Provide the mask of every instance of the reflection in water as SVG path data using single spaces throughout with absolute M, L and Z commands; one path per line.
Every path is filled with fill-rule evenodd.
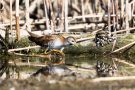
M 18 66 L 17 66 L 15 61 L 15 57 L 10 55 L 0 55 L 0 59 L 1 57 L 0 62 L 0 77 L 3 76 L 4 72 L 6 74 L 6 78 L 11 78 L 9 77 L 14 76 L 15 78 L 14 74 L 16 73 L 19 79 L 19 70 Z M 13 62 L 13 65 L 9 64 L 9 62 Z
M 21 70 L 24 70 L 23 68 L 25 68 L 25 70 L 27 69 L 27 70 L 32 68 L 35 68 L 35 69 L 33 69 L 34 70 L 33 73 L 34 73 L 35 69 L 37 70 L 37 66 L 40 66 L 41 67 L 42 65 L 46 65 L 47 63 L 46 62 L 48 62 L 50 64 L 49 62 L 51 62 L 51 63 L 56 63 L 59 62 L 59 60 L 57 61 L 57 59 L 55 60 L 54 61 L 52 60 L 52 61 L 49 60 L 45 58 L 41 58 L 41 57 L 16 57 L 12 55 L 2 55 L 0 56 L 1 59 L 0 61 L 0 76 L 2 76 L 4 73 L 6 73 L 6 76 L 8 78 L 15 75 L 14 74 L 17 74 L 15 76 L 19 77 L 19 72 L 23 72 Z M 108 64 L 113 65 L 114 63 L 113 63 L 113 58 L 112 57 L 107 57 L 107 56 L 90 56 L 90 55 L 80 55 L 80 56 L 72 56 L 72 55 L 68 55 L 68 54 L 65 56 L 65 64 L 67 67 L 68 65 L 73 65 L 72 69 L 75 70 L 76 66 L 78 66 L 78 67 L 83 67 L 83 69 L 86 69 L 86 68 L 92 68 L 96 66 L 96 63 L 98 59 L 99 61 L 102 61 Z M 123 74 L 123 72 L 126 73 L 126 75 L 134 75 L 135 70 L 133 68 L 127 68 L 128 67 L 118 62 L 115 62 L 116 66 L 119 66 L 117 67 L 118 68 L 118 70 L 120 73 L 123 74 L 124 76 L 125 74 Z M 24 63 L 23 66 L 25 66 L 25 67 L 21 67 L 23 65 L 19 66 L 19 64 L 18 63 Z M 84 70 L 84 71 L 88 71 L 88 70 Z M 35 64 L 32 66 L 33 63 Z M 25 65 L 25 62 L 27 65 Z M 40 64 L 43 64 L 40 66 Z M 28 67 L 26 67 L 28 65 Z M 12 63 L 9 63 L 12 62 Z M 18 62 L 16 63 L 16 62 Z M 36 65 L 38 65 L 36 66 Z M 69 66 L 69 67 L 71 67 Z M 28 63 L 29 63 L 29 64 Z M 16 65 L 17 64 L 17 65 Z M 34 66 L 35 65 L 35 66 Z M 74 66 L 75 66 L 75 67 Z M 26 71 L 25 71 L 26 72 Z M 92 73 L 93 73 L 93 72 Z
M 135 70 L 132 68 L 128 68 L 128 66 L 124 66 L 126 65 L 115 61 L 114 62 L 114 58 L 109 56 L 92 56 L 87 54 L 87 55 L 74 56 L 66 54 L 65 59 L 65 65 L 71 65 L 78 66 L 86 68 L 90 68 L 94 66 L 96 66 L 96 64 L 97 60 L 102 62 L 103 61 L 105 63 L 109 64 L 113 66 L 121 72 L 128 73 L 131 75 L 133 75 L 134 73 L 131 74 L 131 70 L 133 72 L 135 72 Z M 45 58 L 35 57 L 22 57 L 22 61 L 27 63 L 28 59 L 30 63 L 34 63 L 32 62 L 39 64 L 44 64 L 44 65 L 49 63 L 50 65 L 50 63 L 55 64 L 60 61 L 56 59 L 55 60 L 51 60 L 51 61 Z
M 72 64 L 76 64 L 80 65 L 86 63 L 89 65 L 96 65 L 96 61 L 99 60 L 99 61 L 103 61 L 110 64 L 112 63 L 112 58 L 111 57 L 97 56 L 93 56 L 87 55 L 77 56 L 67 55 L 66 58 L 65 62 L 68 63 Z
M 105 77 L 114 76 L 116 74 L 117 68 L 114 67 L 114 65 L 112 65 L 105 63 L 101 61 L 97 61 L 96 68 L 96 70 L 97 76 L 101 77 Z
M 4 82 L 5 86 L 3 85 L 0 86 L 0 87 L 9 88 L 3 90 L 7 90 L 11 88 L 12 87 L 4 87 L 10 85 L 15 87 L 16 89 L 17 90 L 24 90 L 24 86 L 31 88 L 35 88 L 39 87 L 39 89 L 42 88 L 47 88 L 47 90 L 52 90 L 52 87 L 54 90 L 57 88 L 55 87 L 60 87 L 60 90 L 61 90 L 61 88 L 66 90 L 83 90 L 81 89 L 90 90 L 117 90 L 130 89 L 133 87 L 134 89 L 134 81 L 128 81 L 130 83 L 127 83 L 127 81 L 120 81 L 112 82 L 114 81 L 107 83 L 109 82 L 96 83 L 94 81 L 93 83 L 91 78 L 87 79 L 82 77 L 81 76 L 82 80 L 80 79 L 80 75 L 79 78 L 75 78 L 75 79 L 72 77 L 58 78 L 59 81 L 55 83 L 53 79 L 51 78 L 50 77 L 50 82 L 53 82 L 53 84 L 49 83 L 49 87 L 48 84 L 47 79 L 44 78 L 46 77 L 43 77 L 39 80 L 35 78 L 33 80 L 30 78 L 26 79 L 21 82 L 17 79 L 18 80 L 11 80 L 11 82 L 8 81 Z M 21 70 L 27 71 L 29 69 L 34 68 L 29 66 L 28 67 L 24 66 L 25 67 L 17 68 L 19 67 L 15 65 L 17 64 L 18 66 L 18 62 L 26 62 L 28 58 L 31 64 L 32 62 L 39 63 L 43 63 L 48 60 L 43 58 L 31 57 L 20 57 L 19 56 L 20 60 L 18 60 L 18 57 L 10 56 L 11 55 L 7 56 L 0 56 L 1 59 L 0 64 L 0 75 L 4 75 L 2 74 L 5 73 L 7 74 L 7 77 L 13 75 L 13 72 L 18 73 L 19 76 L 20 69 Z M 111 57 L 107 57 L 99 56 L 92 57 L 89 55 L 84 55 L 78 56 L 66 55 L 65 62 L 67 64 L 71 64 L 84 67 L 88 67 L 88 68 L 96 65 L 97 60 L 102 61 L 108 64 L 113 64 L 113 58 Z M 126 73 L 130 72 L 132 76 L 135 73 L 130 70 L 125 68 L 128 67 L 124 65 L 117 62 L 115 62 L 118 67 L 117 67 L 120 72 L 123 72 L 123 70 L 127 70 Z M 92 74 L 92 72 L 90 72 L 87 71 L 91 71 L 89 70 L 81 69 L 74 67 L 66 66 L 72 70 L 77 70 L 77 72 L 82 73 L 81 75 L 89 74 L 88 75 Z M 37 67 L 31 72 L 34 73 L 35 73 L 36 70 L 38 70 Z M 12 65 L 9 62 L 13 61 L 11 62 L 17 62 Z M 62 70 L 63 73 L 63 70 L 61 69 L 57 68 L 54 70 Z M 80 70 L 84 71 L 82 72 L 78 71 Z M 69 81 L 67 80 L 71 80 L 71 82 Z M 23 68 L 25 68 L 26 69 L 21 69 Z M 64 85 L 63 83 L 64 81 Z M 27 90 L 29 90 L 28 88 Z M 17 83 L 14 83 L 15 82 Z M 26 82 L 28 83 L 25 83 Z M 21 88 L 23 89 L 20 89 Z
M 66 64 L 71 64 L 79 66 L 86 67 L 87 68 L 88 66 L 88 68 L 92 66 L 96 66 L 96 62 L 99 61 L 109 64 L 113 66 L 118 70 L 118 74 L 121 76 L 130 75 L 135 75 L 135 69 L 131 66 L 125 64 L 117 61 L 115 60 L 116 58 L 108 56 L 92 56 L 88 55 L 80 56 L 75 56 L 67 55 L 65 61 Z M 121 60 L 120 58 L 119 60 Z

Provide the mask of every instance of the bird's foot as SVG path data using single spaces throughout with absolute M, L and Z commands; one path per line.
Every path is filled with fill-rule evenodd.
M 61 60 L 59 61 L 64 60 L 65 56 L 65 55 L 62 51 L 58 50 L 52 50 L 48 53 L 52 55 L 50 56 L 52 56 L 54 60 Z
M 65 56 L 65 55 L 62 51 L 58 50 L 52 50 L 48 53 L 53 54 L 54 54 L 54 53 L 61 56 Z
M 51 52 L 48 52 L 48 47 L 44 52 L 45 55 L 47 55 Z

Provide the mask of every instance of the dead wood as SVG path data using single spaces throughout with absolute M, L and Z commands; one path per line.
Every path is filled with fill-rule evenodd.
M 124 64 L 135 68 L 135 65 L 131 63 L 124 61 L 126 60 L 121 60 L 116 58 L 112 58 L 115 60 L 113 61 L 119 62 Z
M 120 48 L 115 50 L 112 52 L 111 53 L 111 54 L 119 52 L 122 50 L 123 50 L 135 44 L 135 42 L 131 42 L 133 43 L 130 43 Z

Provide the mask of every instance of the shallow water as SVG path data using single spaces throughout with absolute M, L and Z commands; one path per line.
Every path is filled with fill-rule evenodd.
M 33 90 L 42 90 L 46 87 L 44 86 L 48 86 L 48 89 L 46 90 L 56 90 L 56 88 L 60 90 L 83 90 L 81 89 L 90 90 L 133 90 L 135 89 L 134 80 L 128 81 L 122 81 L 114 82 L 116 81 L 110 82 L 97 82 L 95 83 L 91 82 L 91 79 L 85 79 L 87 78 L 75 80 L 71 77 L 62 79 L 56 79 L 59 81 L 56 81 L 51 78 L 49 82 L 49 83 L 44 79 L 44 77 L 41 77 L 41 80 L 37 79 L 31 80 L 31 79 L 29 80 L 30 75 L 36 71 L 39 67 L 31 66 L 31 64 L 41 64 L 45 65 L 46 62 L 51 62 L 48 60 L 43 58 L 33 57 L 10 57 L 4 58 L 6 57 L 1 57 L 1 59 L 9 60 L 8 59 L 10 58 L 11 60 L 9 61 L 13 61 L 13 59 L 15 60 L 17 65 L 21 62 L 25 63 L 29 63 L 29 65 L 16 67 L 17 68 L 19 68 L 20 74 L 20 78 L 24 80 L 19 81 L 17 78 L 17 80 L 12 80 L 14 78 L 16 79 L 16 77 L 11 76 L 12 79 L 9 81 L 10 80 L 7 80 L 3 82 L 2 81 L 0 85 L 2 89 L 3 90 L 5 90 L 13 88 L 13 87 L 17 89 L 15 90 L 24 90 L 23 84 L 24 85 L 26 86 L 26 90 L 30 90 L 30 88 L 33 88 Z M 112 65 L 115 62 L 116 65 L 121 76 L 130 76 L 135 75 L 135 71 L 134 68 L 128 65 L 118 62 L 115 61 L 116 57 L 106 56 L 93 56 L 86 54 L 88 55 L 66 55 L 65 61 L 65 65 L 71 69 L 72 70 L 82 74 L 84 77 L 91 74 L 91 76 L 92 76 L 96 75 L 95 71 L 92 69 L 96 64 L 97 60 L 99 60 Z M 6 86 L 10 86 L 11 84 L 11 88 Z M 12 72 L 13 72 L 13 70 L 9 70 Z M 68 66 L 71 65 L 73 66 Z M 68 78 L 68 82 L 67 80 Z M 32 83 L 32 87 L 31 85 Z M 49 84 L 49 86 L 47 85 Z M 52 83 L 54 84 L 51 84 Z
M 130 65 L 116 61 L 114 60 L 118 59 L 120 61 L 126 61 L 118 58 L 113 57 L 115 56 L 103 56 L 99 55 L 101 56 L 93 55 L 85 54 L 83 55 L 66 55 L 64 60 L 63 60 L 65 64 L 68 67 L 72 67 L 70 68 L 75 69 L 77 68 L 82 69 L 83 67 L 84 71 L 86 70 L 84 69 L 85 67 L 87 72 L 87 68 L 89 69 L 90 67 L 90 69 L 94 67 L 95 67 L 95 66 L 97 62 L 97 61 L 101 61 L 108 64 L 113 65 L 115 64 L 117 67 L 118 71 L 124 74 L 125 75 L 135 75 L 135 72 L 134 67 L 133 67 Z M 5 61 L 7 63 L 6 66 L 8 66 L 6 67 L 14 65 L 14 61 L 16 64 L 18 69 L 19 66 L 19 71 L 22 72 L 20 71 L 26 72 L 24 71 L 29 72 L 27 71 L 33 72 L 39 68 L 46 65 L 47 63 L 51 64 L 50 63 L 54 64 L 54 62 L 56 62 L 55 64 L 61 62 L 61 60 L 54 61 L 52 60 L 48 60 L 47 58 L 31 57 L 27 57 L 13 56 L 9 55 L 11 56 L 6 56 L 6 58 L 3 54 L 3 56 L 0 56 L 1 60 L 1 61 Z M 131 62 L 127 60 L 126 62 L 132 63 Z M 11 64 L 7 62 L 12 62 L 12 64 L 10 65 Z
M 124 60 L 120 58 L 120 59 L 113 56 L 103 56 L 99 55 L 101 56 L 94 55 L 94 56 L 87 54 L 83 54 L 85 55 L 66 55 L 64 60 L 65 64 L 63 64 L 76 72 L 86 73 L 94 75 L 96 75 L 95 70 L 94 72 L 92 71 L 96 69 L 92 68 L 95 67 L 98 60 L 111 65 L 114 66 L 114 65 L 117 66 L 118 71 L 119 75 L 117 76 L 125 76 L 129 75 L 127 76 L 135 75 L 135 71 L 134 67 L 131 66 L 127 64 L 116 61 L 114 60 L 118 59 L 120 61 L 125 61 L 125 58 Z M 33 57 L 21 57 L 19 61 L 19 62 L 22 61 L 25 63 L 29 63 L 28 65 L 24 66 L 22 65 L 20 68 L 21 71 L 22 69 L 22 72 L 25 72 L 26 69 L 26 72 L 32 73 L 36 71 L 37 69 L 42 67 L 42 65 L 46 65 L 48 62 L 50 65 L 50 61 L 52 64 L 58 64 L 59 62 L 59 60 L 57 60 L 56 63 L 54 63 L 55 61 L 51 60 L 51 61 L 45 58 Z M 127 60 L 126 62 L 132 63 L 131 62 Z M 41 63 L 41 67 L 39 67 L 40 65 Z M 34 66 L 32 65 L 33 63 L 34 65 Z M 61 63 L 61 60 L 60 61 Z

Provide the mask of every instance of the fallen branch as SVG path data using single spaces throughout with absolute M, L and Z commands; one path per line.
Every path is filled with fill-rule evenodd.
M 13 49 L 9 49 L 8 52 L 12 52 L 17 51 L 30 49 L 36 48 L 40 48 L 40 46 L 28 46 L 30 47 L 19 48 Z
M 134 47 L 135 44 L 132 45 L 123 51 L 122 53 L 128 52 L 132 47 Z
M 135 65 L 131 63 L 126 62 L 125 60 L 121 60 L 116 58 L 114 58 L 115 61 L 128 65 L 135 68 Z
M 78 43 L 91 40 L 95 38 L 93 37 L 95 36 L 91 37 L 79 39 L 76 41 Z
M 115 34 L 125 32 L 128 30 L 126 29 L 122 30 L 121 30 L 113 32 L 110 34 Z M 130 31 L 132 30 L 135 30 L 135 27 L 131 28 L 127 29 Z
M 112 52 L 111 53 L 111 54 L 114 53 L 118 52 L 126 48 L 135 44 L 135 40 L 134 42 L 128 44 L 120 48 L 115 50 Z

